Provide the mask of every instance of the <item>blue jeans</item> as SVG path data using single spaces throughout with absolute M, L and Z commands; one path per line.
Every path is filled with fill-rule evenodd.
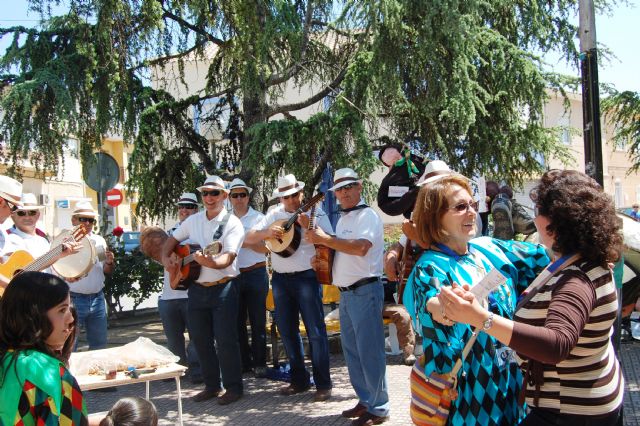
M 226 390 L 241 395 L 243 391 L 241 360 L 236 326 L 238 307 L 238 295 L 235 280 L 226 283 L 210 287 L 205 287 L 194 283 L 189 287 L 188 296 L 188 322 L 200 364 L 205 385 L 208 390 L 222 390 L 221 381 Z
M 243 367 L 247 370 L 253 367 L 265 367 L 267 350 L 266 343 L 266 300 L 269 285 L 266 266 L 249 271 L 241 273 L 235 280 L 239 293 L 238 334 Z M 248 318 L 250 323 L 251 331 L 251 348 L 249 344 L 248 335 L 246 323 Z
M 384 329 L 382 318 L 382 314 L 384 294 L 382 283 L 378 282 L 362 286 L 350 291 L 342 292 L 339 309 L 342 347 L 348 369 L 350 380 L 361 404 L 367 407 L 369 413 L 379 416 L 387 416 L 389 411 L 389 402 L 386 372 Z
M 291 369 L 292 385 L 299 387 L 305 387 L 309 385 L 309 374 L 304 365 L 304 350 L 302 341 L 299 331 L 299 315 L 301 315 L 308 337 L 313 370 L 313 377 L 317 390 L 330 389 L 332 385 L 330 377 L 328 340 L 325 326 L 322 302 L 322 289 L 313 270 L 309 270 L 288 274 L 274 272 L 272 280 L 272 287 L 275 305 L 275 320 L 288 356 Z
M 107 346 L 107 324 L 106 303 L 103 291 L 92 294 L 85 294 L 70 292 L 72 301 L 77 311 L 77 324 L 80 330 L 85 330 L 87 339 L 89 346 L 89 350 L 101 349 Z
M 197 355 L 191 334 L 188 325 L 188 302 L 187 298 L 180 298 L 178 299 L 158 300 L 158 308 L 166 338 L 168 348 L 172 353 L 180 358 L 179 363 L 189 367 L 190 374 L 200 375 L 200 369 Z M 189 331 L 190 341 L 185 350 L 185 343 L 184 332 Z

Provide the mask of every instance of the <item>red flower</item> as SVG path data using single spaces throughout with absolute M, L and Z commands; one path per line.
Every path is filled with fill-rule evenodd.
M 112 233 L 115 237 L 119 237 L 123 235 L 124 231 L 122 227 L 118 226 L 113 229 Z

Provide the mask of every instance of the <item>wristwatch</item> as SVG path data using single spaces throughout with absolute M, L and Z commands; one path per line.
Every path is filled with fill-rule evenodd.
M 493 325 L 494 312 L 490 312 L 489 316 L 483 323 L 483 329 L 484 331 L 489 330 Z

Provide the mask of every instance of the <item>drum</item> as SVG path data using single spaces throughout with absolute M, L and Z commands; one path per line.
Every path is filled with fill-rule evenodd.
M 86 235 L 80 241 L 81 247 L 79 252 L 62 258 L 51 265 L 52 270 L 56 272 L 60 276 L 65 279 L 76 279 L 84 277 L 92 268 L 96 260 L 96 251 L 94 245 Z M 71 236 L 71 231 L 67 230 L 63 230 L 59 235 L 55 237 L 51 244 L 52 248 L 62 243 Z

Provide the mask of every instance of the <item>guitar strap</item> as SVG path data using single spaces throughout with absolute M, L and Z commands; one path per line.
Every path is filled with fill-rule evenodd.
M 215 241 L 219 240 L 229 219 L 231 215 L 232 214 L 229 210 L 223 218 L 213 236 L 213 241 Z

